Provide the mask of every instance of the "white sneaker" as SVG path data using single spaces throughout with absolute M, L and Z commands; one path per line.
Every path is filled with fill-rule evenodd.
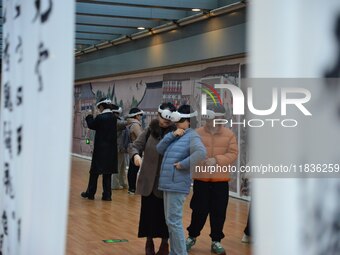
M 112 188 L 114 190 L 122 190 L 123 188 L 123 186 L 117 186 Z
M 249 236 L 245 234 L 244 234 L 241 241 L 243 243 L 252 243 L 252 241 L 251 236 Z
M 215 254 L 222 255 L 226 255 L 225 249 L 223 247 L 220 242 L 213 241 L 211 245 L 211 252 Z
M 194 246 L 196 242 L 196 238 L 195 237 L 191 237 L 189 236 L 186 240 L 186 248 L 187 252 L 189 252 L 193 246 Z

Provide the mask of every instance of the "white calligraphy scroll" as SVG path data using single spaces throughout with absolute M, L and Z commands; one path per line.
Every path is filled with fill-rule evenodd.
M 296 166 L 297 170 L 313 168 L 313 164 L 325 163 L 329 178 L 308 178 L 307 174 L 298 178 L 283 178 L 276 174 L 278 178 L 254 179 L 253 205 L 254 213 L 253 221 L 255 242 L 254 249 L 256 255 L 281 255 L 286 254 L 295 255 L 306 254 L 310 255 L 333 254 L 340 254 L 339 206 L 340 184 L 339 174 L 330 173 L 335 164 L 339 168 L 340 120 L 340 86 L 339 79 L 332 86 L 324 78 L 332 77 L 331 73 L 340 78 L 340 2 L 336 0 L 325 1 L 311 0 L 300 0 L 275 1 L 255 0 L 249 4 L 249 32 L 248 37 L 250 70 L 249 77 L 254 78 L 271 78 L 275 81 L 263 89 L 266 93 L 274 87 L 283 88 L 289 78 L 294 80 L 294 87 L 304 87 L 311 91 L 311 101 L 308 107 L 313 116 L 306 117 L 300 113 L 298 128 L 251 129 L 249 136 L 251 144 L 251 157 L 258 163 L 270 162 L 274 165 L 283 164 Z M 282 116 L 278 114 L 278 118 L 295 118 L 295 115 Z
M 65 254 L 65 248 L 69 184 L 71 135 L 73 82 L 74 12 L 74 1 L 64 0 L 42 0 L 38 1 L 30 0 L 2 1 L 3 22 L 2 87 L 1 91 L 0 140 L 0 211 L 1 215 L 0 230 L 0 253 L 7 255 L 20 254 Z

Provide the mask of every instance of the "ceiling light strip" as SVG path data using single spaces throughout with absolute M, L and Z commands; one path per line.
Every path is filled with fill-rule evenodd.
M 240 1 L 235 3 L 215 9 L 208 12 L 204 12 L 180 19 L 176 21 L 169 22 L 165 24 L 155 27 L 151 29 L 146 29 L 143 31 L 135 33 L 130 36 L 125 36 L 115 39 L 111 41 L 99 44 L 92 46 L 80 51 L 76 51 L 75 54 L 77 56 L 92 52 L 100 49 L 107 48 L 112 46 L 122 44 L 134 40 L 146 37 L 151 35 L 168 31 L 176 28 L 180 26 L 183 26 L 201 21 L 213 16 L 213 17 L 221 15 L 228 13 L 233 12 L 246 7 L 246 1 Z

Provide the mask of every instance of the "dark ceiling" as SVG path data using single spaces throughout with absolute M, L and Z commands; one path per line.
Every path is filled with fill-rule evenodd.
M 208 13 L 210 11 L 238 1 L 212 0 L 76 0 L 76 32 L 75 36 L 76 42 L 76 51 L 80 51 L 93 45 L 104 44 L 120 38 L 131 38 L 131 35 L 138 33 L 151 32 L 153 28 L 174 24 L 178 24 L 177 21 L 185 19 L 190 16 Z M 194 11 L 195 8 L 200 10 Z
M 187 22 L 186 19 L 197 16 L 210 14 L 210 10 L 217 10 L 234 3 L 239 3 L 244 1 L 228 0 L 76 0 L 76 20 L 75 43 L 75 51 L 79 52 L 95 46 L 108 44 L 113 45 L 113 41 L 142 37 L 146 33 L 152 33 L 165 30 L 172 26 L 177 26 L 181 25 L 179 21 Z M 2 21 L 1 19 L 0 35 L 2 39 Z M 0 8 L 2 14 L 2 1 L 0 1 Z M 199 9 L 194 12 L 194 8 Z

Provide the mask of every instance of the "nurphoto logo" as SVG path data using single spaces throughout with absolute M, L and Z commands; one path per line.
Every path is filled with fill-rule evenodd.
M 231 84 L 215 84 L 212 86 L 204 84 L 208 88 L 202 88 L 201 103 L 201 111 L 202 115 L 207 115 L 207 94 L 212 99 L 215 105 L 218 103 L 215 97 L 217 98 L 220 104 L 222 104 L 221 98 L 216 89 L 225 89 L 229 90 L 232 96 L 232 114 L 243 116 L 245 115 L 245 97 L 241 89 L 235 85 Z M 287 106 L 295 107 L 301 111 L 304 116 L 312 116 L 311 112 L 303 105 L 311 100 L 311 95 L 310 91 L 304 88 L 280 88 L 280 116 L 287 116 Z M 231 119 L 230 120 L 226 119 L 217 118 L 213 120 L 214 126 L 219 125 L 224 125 L 229 123 L 231 126 L 236 125 L 240 125 L 252 127 L 262 127 L 267 123 L 273 127 L 279 122 L 283 127 L 296 127 L 299 122 L 295 119 L 276 119 L 272 118 L 250 119 L 248 120 L 244 119 L 240 122 L 236 122 Z M 247 105 L 249 112 L 257 116 L 268 116 L 276 112 L 279 104 L 279 88 L 272 88 L 272 104 L 269 109 L 256 109 L 253 100 L 253 88 L 249 87 L 247 90 Z M 289 98 L 291 94 L 297 95 L 297 94 L 301 95 L 300 98 Z

